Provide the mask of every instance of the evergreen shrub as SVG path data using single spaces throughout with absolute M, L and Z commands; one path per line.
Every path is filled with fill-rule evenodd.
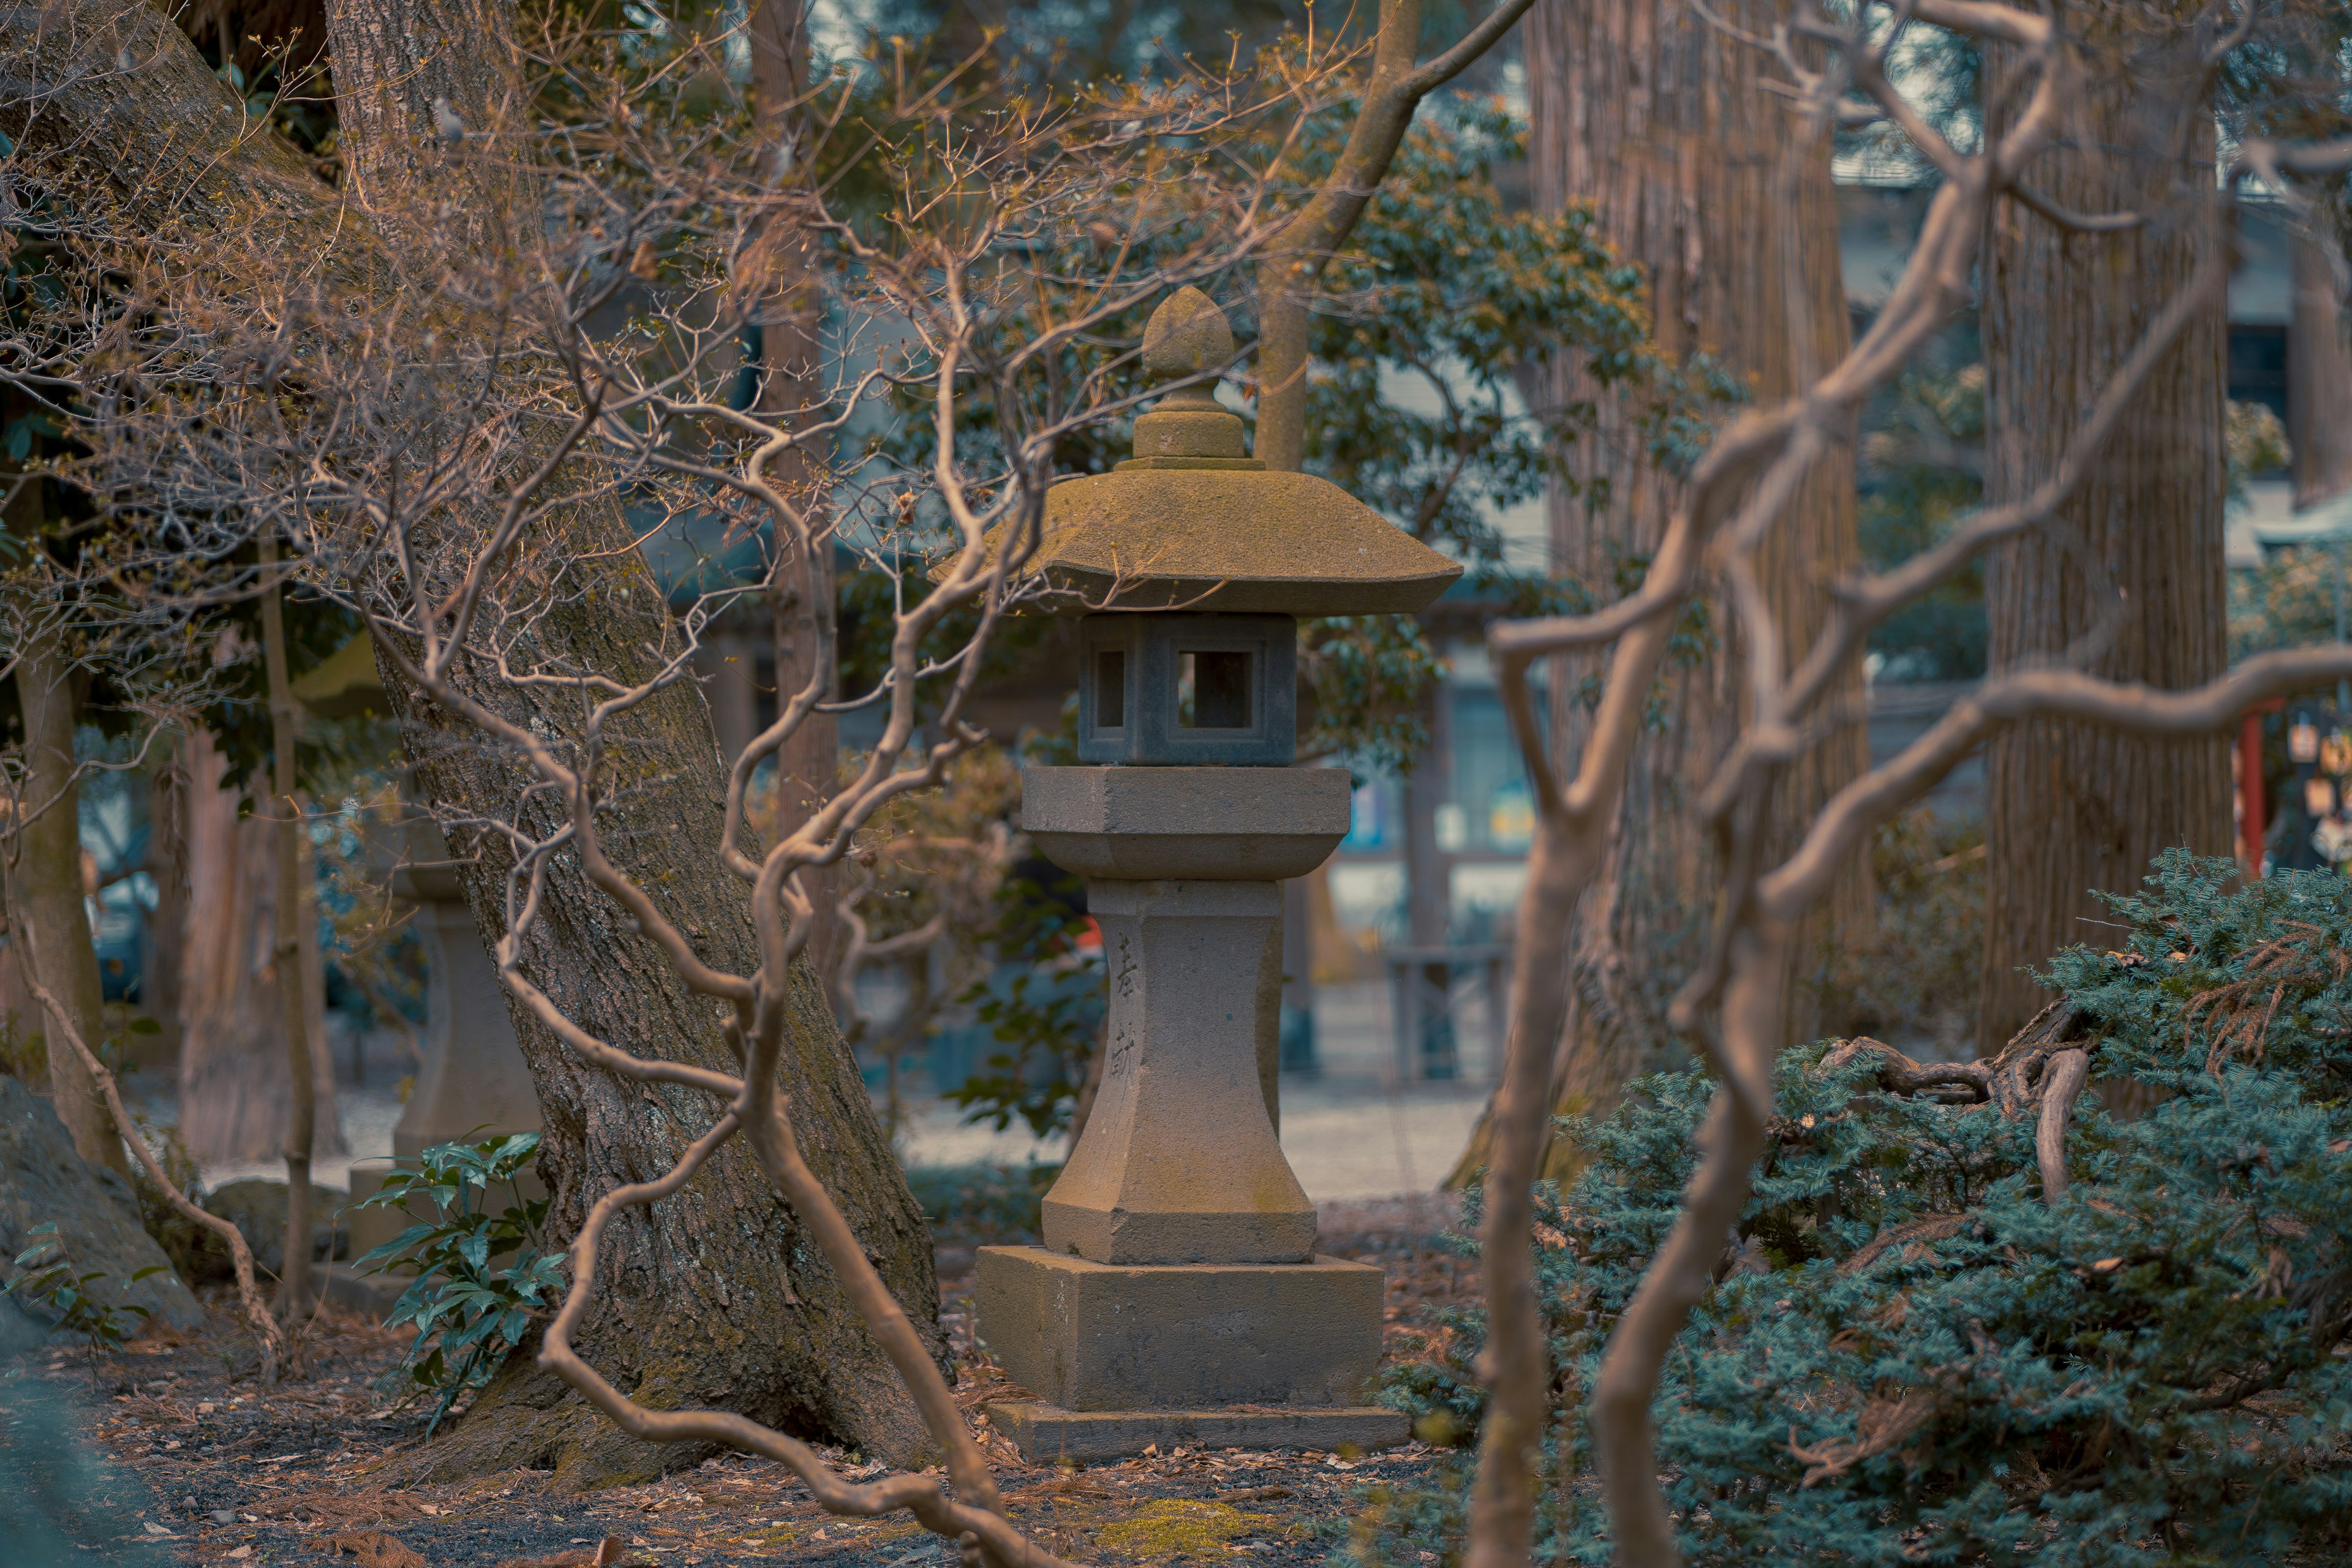
M 2047 1205 L 2034 1160 L 2034 1114 L 1881 1089 L 1875 1055 L 1814 1045 L 1784 1058 L 1768 1152 L 1712 1290 L 1669 1355 L 1654 1407 L 1659 1461 L 1687 1560 L 1696 1563 L 2312 1563 L 2352 1561 L 2352 895 L 2339 878 L 2293 873 L 2240 889 L 2233 863 L 2167 853 L 2138 896 L 2111 897 L 2120 946 L 2067 950 L 2042 978 L 2062 995 L 2055 1024 L 2088 1050 L 2095 1090 L 2077 1103 L 2067 1144 L 2070 1190 Z M 1695 1070 L 1650 1076 L 1614 1116 L 1565 1127 L 1591 1162 L 1569 1190 L 1538 1190 L 1538 1280 L 1556 1372 L 1538 1552 L 1550 1561 L 1603 1563 L 1610 1551 L 1582 1407 L 1608 1335 L 1675 1215 L 1713 1083 Z M 1480 1411 L 1472 1367 L 1482 1320 L 1456 1312 L 1385 1391 L 1428 1435 L 1473 1439 Z M 1345 1560 L 1412 1562 L 1459 1549 L 1467 1458 L 1431 1490 L 1375 1500 L 1340 1552 Z M 2097 1110 L 2096 1088 L 2122 1081 L 2158 1103 L 2133 1121 Z

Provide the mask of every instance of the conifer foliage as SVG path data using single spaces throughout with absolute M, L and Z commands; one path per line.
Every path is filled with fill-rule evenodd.
M 2110 897 L 2119 945 L 2062 952 L 2043 976 L 2061 1000 L 1994 1060 L 1923 1067 L 1874 1042 L 1825 1042 L 1789 1055 L 1778 1070 L 1780 1108 L 1750 1202 L 1658 1386 L 1659 1462 L 1689 1562 L 1855 1564 L 2342 1562 L 2352 1543 L 2352 896 L 2334 876 L 2293 874 L 2240 888 L 2232 863 L 2173 852 L 2159 858 L 2140 895 Z M 1650 1076 L 1613 1117 L 1567 1125 L 1591 1163 L 1571 1189 L 1538 1191 L 1538 1279 L 1551 1340 L 1555 1426 L 1539 1550 L 1557 1561 L 1607 1562 L 1606 1516 L 1591 1495 L 1590 1435 L 1574 1422 L 1608 1335 L 1677 1213 L 1713 1084 L 1695 1070 Z M 1477 1316 L 1464 1313 L 1394 1380 L 1388 1397 L 1423 1416 L 1424 1433 L 1475 1430 Z M 2086 1049 L 2094 1084 L 2069 1121 L 2063 1193 L 2045 1194 L 2035 1151 L 2037 1075 L 2066 1048 Z M 1395 1500 L 1355 1538 L 1353 1556 L 1409 1558 L 1465 1506 L 1458 1493 Z M 2099 1085 L 2122 1081 L 2162 1097 L 2146 1116 L 2120 1121 L 2093 1107 Z

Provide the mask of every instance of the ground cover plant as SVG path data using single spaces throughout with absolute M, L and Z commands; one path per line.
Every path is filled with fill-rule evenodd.
M 1682 1550 L 1696 1561 L 1781 1563 L 2320 1562 L 2352 1551 L 2352 1373 L 2340 1351 L 2352 1326 L 2352 900 L 2339 877 L 2295 873 L 2241 888 L 2233 862 L 2168 854 L 2140 894 L 2113 897 L 2116 946 L 2069 949 L 2048 968 L 2061 999 L 1999 1059 L 1923 1067 L 1871 1040 L 1825 1041 L 1783 1057 L 1776 1074 L 1778 1107 L 1749 1199 L 1713 1269 L 1720 1277 L 1665 1358 L 1653 1415 Z M 1571 1412 L 1678 1209 L 1714 1082 L 1698 1069 L 1646 1077 L 1617 1114 L 1565 1129 L 1591 1163 L 1570 1188 L 1541 1192 L 1537 1275 L 1550 1347 L 1553 1421 L 1540 1543 L 1556 1561 L 1608 1562 L 1606 1522 L 1586 1496 L 1595 1448 Z M 1482 1315 L 1461 1310 L 1431 1353 L 1392 1373 L 1390 1397 L 1439 1432 L 1474 1430 L 1485 1404 L 1467 1365 L 1482 1340 Z M 2155 1109 L 2132 1121 L 2061 1104 L 2075 1052 L 2104 1090 L 2138 1085 Z M 1433 1495 L 1393 1512 L 1387 1552 L 1433 1544 L 1460 1506 Z
M 903 1517 L 845 1518 L 827 1510 L 786 1466 L 747 1455 L 724 1455 L 656 1481 L 574 1492 L 547 1469 L 511 1468 L 416 1485 L 402 1474 L 405 1460 L 429 1448 L 430 1404 L 397 1393 L 413 1335 L 331 1305 L 310 1324 L 307 1377 L 260 1384 L 254 1352 L 225 1285 L 205 1291 L 215 1310 L 203 1331 L 153 1334 L 99 1352 L 95 1390 L 81 1349 L 63 1344 L 0 1366 L 0 1521 L 12 1568 L 103 1560 L 110 1564 L 315 1564 L 363 1536 L 390 1562 L 409 1552 L 433 1568 L 583 1568 L 603 1550 L 621 1563 L 701 1568 L 785 1563 L 862 1568 L 953 1563 L 957 1554 Z M 990 1240 L 1003 1207 L 986 1194 L 1008 1174 L 967 1167 L 917 1177 L 927 1201 L 953 1187 L 976 1191 L 977 1205 L 940 1228 L 943 1320 L 958 1363 L 956 1405 L 1002 1480 L 1008 1515 L 1050 1552 L 1114 1564 L 1241 1557 L 1279 1568 L 1313 1568 L 1344 1535 L 1363 1486 L 1416 1487 L 1443 1456 L 1423 1447 L 1378 1455 L 1180 1449 L 1077 1470 L 1048 1460 L 1028 1465 L 987 1425 L 981 1407 L 1008 1386 L 973 1336 L 970 1249 L 956 1262 L 957 1238 Z M 1384 1266 L 1392 1351 L 1410 1354 L 1431 1311 L 1475 1285 L 1475 1270 L 1432 1241 L 1455 1213 L 1450 1199 L 1426 1198 L 1326 1206 L 1321 1242 L 1333 1254 Z M 825 1463 L 863 1481 L 905 1480 L 870 1455 L 829 1447 Z

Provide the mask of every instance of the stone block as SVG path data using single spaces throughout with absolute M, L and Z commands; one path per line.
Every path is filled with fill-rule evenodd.
M 1276 881 L 1306 875 L 1328 859 L 1349 829 L 1351 778 L 1345 769 L 1212 766 L 1104 767 L 1024 767 L 1022 827 L 1051 862 L 1083 877 L 1128 880 L 1187 879 Z
M 256 1176 L 224 1184 L 205 1194 L 202 1205 L 206 1210 L 236 1225 L 252 1249 L 257 1268 L 274 1277 L 284 1270 L 289 1187 L 285 1180 Z M 314 1262 L 334 1261 L 351 1255 L 349 1233 L 341 1224 L 347 1200 L 345 1194 L 313 1182 L 310 1188 L 311 1253 Z
M 1112 979 L 1104 1077 L 1086 1132 L 1042 1207 L 1045 1247 L 1106 1264 L 1304 1263 L 1312 1256 L 1316 1220 L 1312 1205 L 1284 1159 L 1269 1119 L 1257 1068 L 1259 974 L 1280 961 L 1280 893 L 1273 884 L 1224 881 L 1096 882 L 1089 886 L 1089 910 L 1098 921 Z
M 1127 1410 L 1201 1411 L 1222 1405 L 1354 1406 L 1363 1399 L 1380 1354 L 1383 1281 L 1380 1268 L 1328 1258 L 1286 1265 L 1110 1266 L 1026 1247 L 998 1247 L 978 1252 L 978 1306 L 981 1335 L 1013 1380 L 1051 1405 L 1079 1413 Z
M 394 1155 L 412 1159 L 427 1146 L 541 1130 L 541 1121 L 533 1082 L 512 1027 L 505 991 L 467 904 L 453 898 L 436 897 L 421 902 L 413 926 L 425 950 L 427 970 L 427 1017 L 422 1042 L 425 1061 L 393 1136 Z M 449 874 L 436 869 L 402 874 L 421 888 Z
M 1004 1401 L 988 1405 L 990 1419 L 1030 1463 L 1109 1461 L 1139 1454 L 1155 1446 L 1164 1454 L 1178 1447 L 1208 1448 L 1295 1449 L 1332 1452 L 1351 1448 L 1367 1451 L 1401 1446 L 1411 1437 L 1406 1416 L 1391 1409 L 1362 1405 L 1266 1409 L 1184 1409 L 1076 1412 L 1037 1401 Z

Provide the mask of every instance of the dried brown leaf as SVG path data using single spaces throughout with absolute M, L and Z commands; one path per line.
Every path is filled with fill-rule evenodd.
M 382 1531 L 350 1531 L 325 1537 L 312 1543 L 314 1552 L 339 1560 L 347 1552 L 358 1560 L 359 1568 L 428 1568 L 425 1558 L 395 1538 Z

